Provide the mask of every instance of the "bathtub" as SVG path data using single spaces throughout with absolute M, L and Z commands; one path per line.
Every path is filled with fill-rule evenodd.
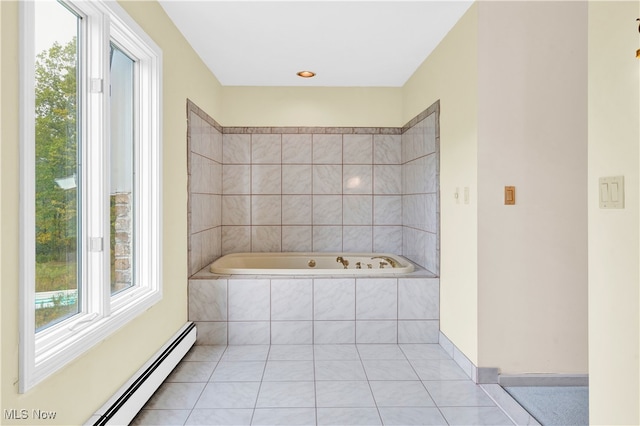
M 209 269 L 211 273 L 222 275 L 372 275 L 405 274 L 414 271 L 414 265 L 406 259 L 397 255 L 385 253 L 333 253 L 311 252 L 286 252 L 282 253 L 236 253 L 223 256 L 213 262 Z

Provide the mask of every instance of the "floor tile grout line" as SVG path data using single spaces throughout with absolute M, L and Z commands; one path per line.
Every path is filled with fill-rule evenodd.
M 192 408 L 190 409 L 189 414 L 183 423 L 183 425 L 187 425 L 186 424 L 191 416 L 192 416 L 194 411 L 206 389 L 214 373 L 221 361 L 228 348 L 228 345 L 226 345 L 218 360 L 217 359 L 216 364 L 203 388 L 195 401 L 195 402 Z
M 262 375 L 259 383 L 260 383 L 258 387 L 258 391 L 256 395 L 256 398 L 252 412 L 251 418 L 249 424 L 250 426 L 253 422 L 253 418 L 254 419 L 257 406 L 257 403 L 259 399 L 261 390 L 262 389 L 262 385 L 266 371 L 267 366 L 270 352 L 271 352 L 271 345 L 269 345 L 268 348 L 263 369 Z
M 418 378 L 422 386 L 425 390 L 433 402 L 435 407 L 438 411 L 448 426 L 450 424 L 442 411 L 436 401 L 431 394 L 424 383 L 424 382 L 418 373 L 415 369 L 414 365 L 411 362 L 411 360 L 408 360 L 411 367 L 414 372 Z M 400 350 L 404 353 L 404 350 L 400 346 Z M 406 352 L 405 355 L 406 357 Z
M 361 354 L 357 344 L 356 343 L 355 348 L 357 353 L 363 370 L 365 375 L 366 381 L 371 394 L 372 399 L 379 417 L 381 425 L 384 425 L 384 421 L 380 412 L 377 401 L 370 382 Z
M 313 344 L 312 347 L 312 362 L 313 368 L 314 390 L 314 401 L 315 405 L 314 409 L 315 417 L 315 422 L 316 426 L 317 426 L 319 421 L 318 418 L 318 404 L 317 389 L 316 370 L 316 366 L 315 361 L 316 363 L 315 354 L 315 344 Z M 313 286 L 312 288 L 312 298 L 313 296 Z M 314 341 L 314 336 L 312 336 L 312 341 Z

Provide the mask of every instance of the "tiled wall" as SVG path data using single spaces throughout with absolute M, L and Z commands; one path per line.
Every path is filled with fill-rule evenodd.
M 189 268 L 190 276 L 223 254 L 238 252 L 318 251 L 383 252 L 402 254 L 437 275 L 439 268 L 439 228 L 438 165 L 439 141 L 438 127 L 439 103 L 435 104 L 401 128 L 269 128 L 223 128 L 189 101 Z
M 221 255 L 222 221 L 221 205 L 222 204 L 222 128 L 211 118 L 192 103 L 188 101 L 187 106 L 188 128 L 187 134 L 188 156 L 188 211 L 189 239 L 188 243 L 189 277 L 203 268 Z
M 223 138 L 222 252 L 301 251 L 402 252 L 401 138 L 399 129 L 268 128 L 240 129 L 225 128 Z
M 435 104 L 411 121 L 403 128 L 402 139 L 402 205 L 403 241 L 402 254 L 435 274 L 439 274 L 439 178 L 439 104 Z
M 189 279 L 189 319 L 196 322 L 198 329 L 198 344 L 313 344 L 364 343 L 437 343 L 439 332 L 439 280 L 435 278 L 416 277 L 412 278 L 347 278 L 223 279 Z

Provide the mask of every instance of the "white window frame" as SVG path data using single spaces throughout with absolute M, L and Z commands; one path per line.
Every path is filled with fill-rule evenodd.
M 110 335 L 162 299 L 161 177 L 162 153 L 161 111 L 162 107 L 162 50 L 115 1 L 64 0 L 66 4 L 82 18 L 80 50 L 81 62 L 78 83 L 81 88 L 80 113 L 82 124 L 80 128 L 81 152 L 81 230 L 79 238 L 79 261 L 81 274 L 78 278 L 80 305 L 79 313 L 36 333 L 35 326 L 35 102 L 34 82 L 35 68 L 34 1 L 20 1 L 21 95 L 21 164 L 20 285 L 20 369 L 19 392 L 24 393 Z M 110 286 L 110 242 L 109 178 L 110 162 L 109 139 L 109 58 L 110 40 L 124 49 L 136 62 L 134 161 L 134 228 L 133 286 L 112 296 Z

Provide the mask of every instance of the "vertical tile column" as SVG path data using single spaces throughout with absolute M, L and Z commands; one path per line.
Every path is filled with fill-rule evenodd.
M 373 252 L 402 254 L 402 176 L 401 153 L 401 134 L 378 134 L 373 136 Z
M 252 182 L 251 167 L 251 134 L 225 134 L 223 136 L 223 177 L 222 216 L 223 231 L 222 236 L 222 254 L 237 252 L 251 252 L 251 186 Z
M 398 309 L 398 280 L 394 278 L 358 278 L 356 282 L 356 343 L 398 343 L 398 325 L 397 321 Z
M 438 343 L 439 331 L 439 278 L 399 278 L 398 283 L 398 343 Z
M 355 279 L 349 278 L 336 278 L 332 279 L 314 279 L 314 343 L 319 344 L 338 343 L 355 343 Z
M 404 129 L 402 136 L 402 201 L 403 247 L 402 254 L 435 274 L 439 274 L 439 202 L 438 198 L 439 178 L 439 145 L 437 115 L 437 104 L 410 122 Z
M 309 252 L 313 250 L 312 245 L 312 134 L 284 133 L 282 137 L 282 252 Z
M 342 251 L 343 245 L 343 201 L 342 197 L 343 191 L 342 179 L 343 169 L 342 165 L 343 153 L 343 134 L 329 134 L 317 133 L 312 135 L 312 225 L 313 229 L 312 240 L 312 251 Z
M 188 283 L 188 319 L 195 322 L 197 327 L 197 344 L 206 345 L 226 345 L 228 341 L 228 307 L 227 303 L 228 299 L 228 280 L 224 279 L 210 280 L 190 279 Z
M 188 243 L 189 277 L 220 256 L 221 252 L 222 224 L 222 211 L 221 207 L 222 195 L 222 128 L 210 117 L 203 111 L 189 101 L 187 106 L 188 118 L 187 144 L 188 148 L 188 211 L 189 239 Z
M 273 279 L 271 283 L 271 344 L 313 344 L 313 279 Z
M 343 198 L 343 252 L 363 252 L 372 251 L 373 243 L 373 134 L 353 134 L 351 135 L 343 135 L 343 180 L 342 184 Z
M 253 344 L 270 344 L 271 340 L 270 329 L 270 317 L 271 313 L 270 298 L 270 279 L 258 279 L 250 280 L 239 279 L 231 280 L 228 290 L 228 341 L 230 345 Z

